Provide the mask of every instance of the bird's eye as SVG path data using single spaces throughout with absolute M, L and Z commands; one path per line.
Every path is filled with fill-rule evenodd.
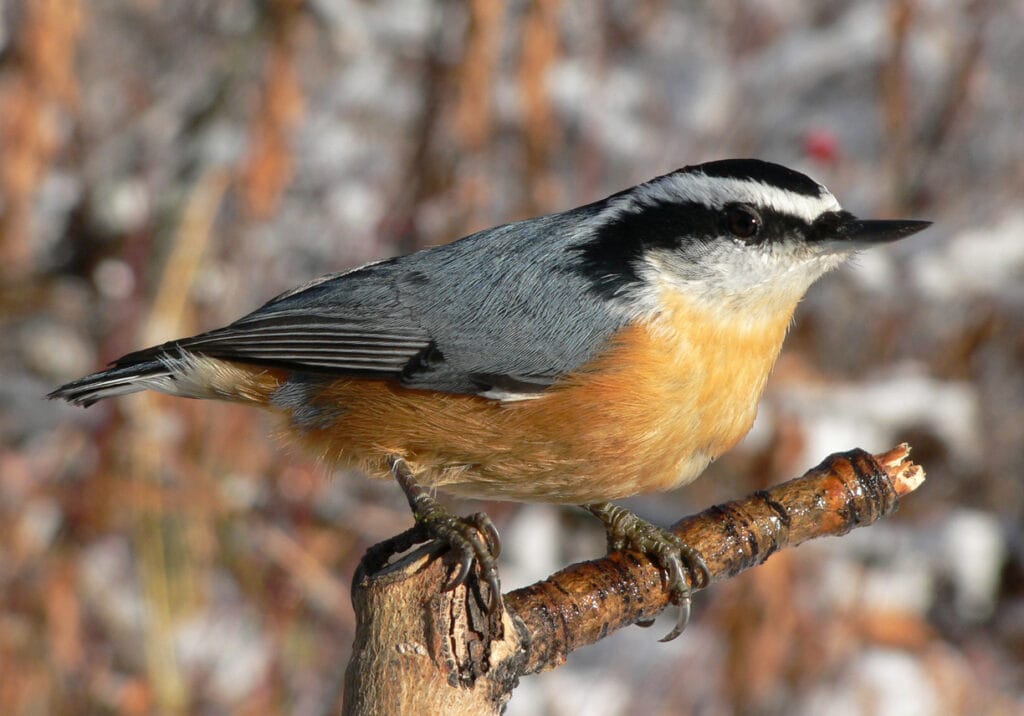
M 728 231 L 735 236 L 742 239 L 750 239 L 758 234 L 762 224 L 760 216 L 751 208 L 744 206 L 733 206 L 726 209 L 724 213 L 725 226 Z

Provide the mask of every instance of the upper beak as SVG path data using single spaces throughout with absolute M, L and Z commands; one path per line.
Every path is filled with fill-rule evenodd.
M 906 237 L 932 225 L 932 221 L 921 221 L 909 219 L 892 219 L 870 220 L 861 219 L 844 211 L 821 217 L 816 223 L 815 232 L 821 241 L 839 251 L 854 251 L 878 244 L 885 244 Z
M 863 220 L 852 218 L 841 223 L 835 237 L 841 241 L 848 241 L 864 245 L 887 243 L 903 238 L 918 232 L 930 226 L 932 222 L 917 220 Z

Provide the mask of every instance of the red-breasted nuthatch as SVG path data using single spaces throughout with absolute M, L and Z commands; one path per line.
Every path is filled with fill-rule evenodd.
M 747 433 L 798 302 L 815 279 L 867 246 L 908 236 L 928 226 L 924 221 L 862 221 L 845 211 L 827 189 L 801 173 L 756 159 L 734 159 L 689 166 L 576 209 L 492 228 L 451 243 L 327 276 L 281 295 L 228 326 L 125 355 L 109 369 L 63 386 L 50 394 L 79 405 L 148 388 L 177 396 L 253 403 L 280 414 L 292 436 L 331 463 L 359 468 L 373 476 L 397 475 L 419 517 L 464 553 L 461 582 L 476 558 L 500 600 L 493 558 L 498 540 L 486 519 L 466 523 L 440 513 L 423 486 L 472 497 L 582 504 L 615 528 L 613 544 L 641 544 L 669 573 L 670 586 L 679 600 L 688 599 L 679 557 L 699 564 L 699 558 L 664 533 L 651 548 L 650 524 L 623 522 L 623 511 L 603 502 L 645 492 L 673 489 L 692 480 Z

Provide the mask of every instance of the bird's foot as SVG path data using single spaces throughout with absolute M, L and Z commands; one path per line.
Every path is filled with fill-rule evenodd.
M 501 551 L 501 542 L 497 531 L 489 517 L 483 513 L 476 513 L 467 517 L 461 517 L 453 514 L 443 506 L 422 486 L 415 481 L 415 476 L 406 461 L 398 456 L 391 459 L 391 471 L 407 497 L 416 521 L 416 528 L 421 538 L 432 539 L 446 546 L 458 555 L 458 565 L 444 586 L 444 591 L 451 591 L 466 583 L 476 565 L 481 583 L 486 584 L 488 593 L 485 597 L 488 613 L 499 634 L 504 608 L 497 565 L 497 559 Z
M 608 540 L 608 551 L 630 549 L 646 554 L 663 572 L 672 602 L 680 608 L 675 626 L 661 641 L 671 641 L 681 634 L 689 621 L 692 589 L 705 587 L 710 581 L 710 573 L 702 557 L 672 532 L 645 521 L 627 509 L 606 502 L 581 506 L 604 523 Z M 642 626 L 648 626 L 653 622 L 646 620 L 636 622 Z M 691 575 L 691 579 L 687 579 L 686 571 Z

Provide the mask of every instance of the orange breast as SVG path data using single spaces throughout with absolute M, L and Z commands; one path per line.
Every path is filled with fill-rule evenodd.
M 581 503 L 615 499 L 634 494 L 671 488 L 694 479 L 713 459 L 733 446 L 750 429 L 765 382 L 779 351 L 794 306 L 783 307 L 772 321 L 734 326 L 675 295 L 666 295 L 667 310 L 657 321 L 630 326 L 614 337 L 606 351 L 584 368 L 536 399 L 505 403 L 472 396 L 441 394 L 410 390 L 385 381 L 348 379 L 335 381 L 320 396 L 320 403 L 337 407 L 337 418 L 325 428 L 291 430 L 303 443 L 332 463 L 354 466 L 377 476 L 386 476 L 388 454 L 404 455 L 424 483 L 463 495 L 517 500 Z

